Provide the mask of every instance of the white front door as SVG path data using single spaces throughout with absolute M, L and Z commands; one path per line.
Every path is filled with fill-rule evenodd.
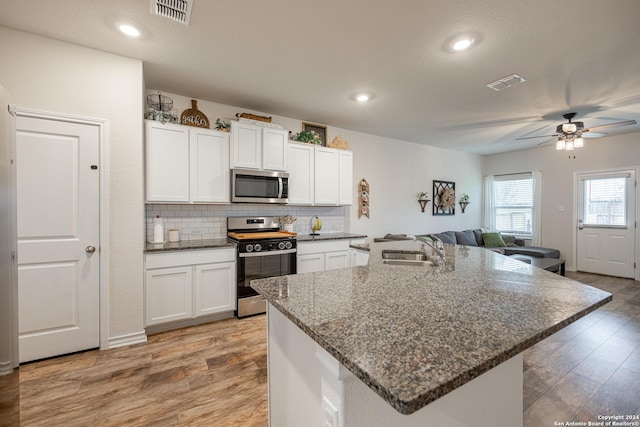
M 600 173 L 578 174 L 578 192 L 577 210 L 578 214 L 577 247 L 577 270 L 580 271 L 627 278 L 633 278 L 635 265 L 635 170 Z
M 36 118 L 17 117 L 15 133 L 18 265 L 19 360 L 23 362 L 99 347 L 99 235 L 99 130 L 97 126 Z

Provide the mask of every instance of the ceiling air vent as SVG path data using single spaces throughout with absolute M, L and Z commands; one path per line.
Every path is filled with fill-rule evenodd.
M 493 90 L 498 91 L 520 84 L 526 81 L 524 78 L 516 74 L 514 74 L 502 78 L 486 85 L 488 87 Z
M 193 0 L 151 0 L 151 10 L 152 14 L 162 16 L 181 23 L 187 25 L 189 24 Z

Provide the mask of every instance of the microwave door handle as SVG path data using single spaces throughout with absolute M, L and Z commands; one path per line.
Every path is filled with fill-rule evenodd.
M 280 200 L 283 196 L 284 187 L 283 183 L 283 179 L 282 177 L 278 177 L 278 184 L 279 188 L 278 193 L 278 198 L 280 198 Z

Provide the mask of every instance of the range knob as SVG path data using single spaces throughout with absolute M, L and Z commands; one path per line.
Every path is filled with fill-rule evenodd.
M 285 244 L 285 248 L 287 249 L 291 249 L 292 247 L 292 243 L 289 241 L 288 240 Z
M 252 252 L 254 249 L 253 245 L 251 244 L 247 244 L 245 248 L 246 252 Z
M 262 246 L 260 244 L 256 243 L 254 246 L 254 250 L 257 252 L 260 252 L 262 250 Z
M 286 246 L 285 243 L 286 242 L 279 242 L 278 245 L 278 249 L 283 250 L 284 250 Z

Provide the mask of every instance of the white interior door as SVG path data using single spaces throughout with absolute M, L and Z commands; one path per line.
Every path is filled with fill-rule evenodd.
M 99 347 L 99 170 L 99 130 L 97 126 L 26 117 L 16 117 L 16 177 L 18 265 L 19 360 L 23 362 L 92 348 Z
M 578 194 L 577 266 L 577 270 L 587 272 L 620 277 L 633 278 L 635 266 L 635 170 L 578 175 Z

